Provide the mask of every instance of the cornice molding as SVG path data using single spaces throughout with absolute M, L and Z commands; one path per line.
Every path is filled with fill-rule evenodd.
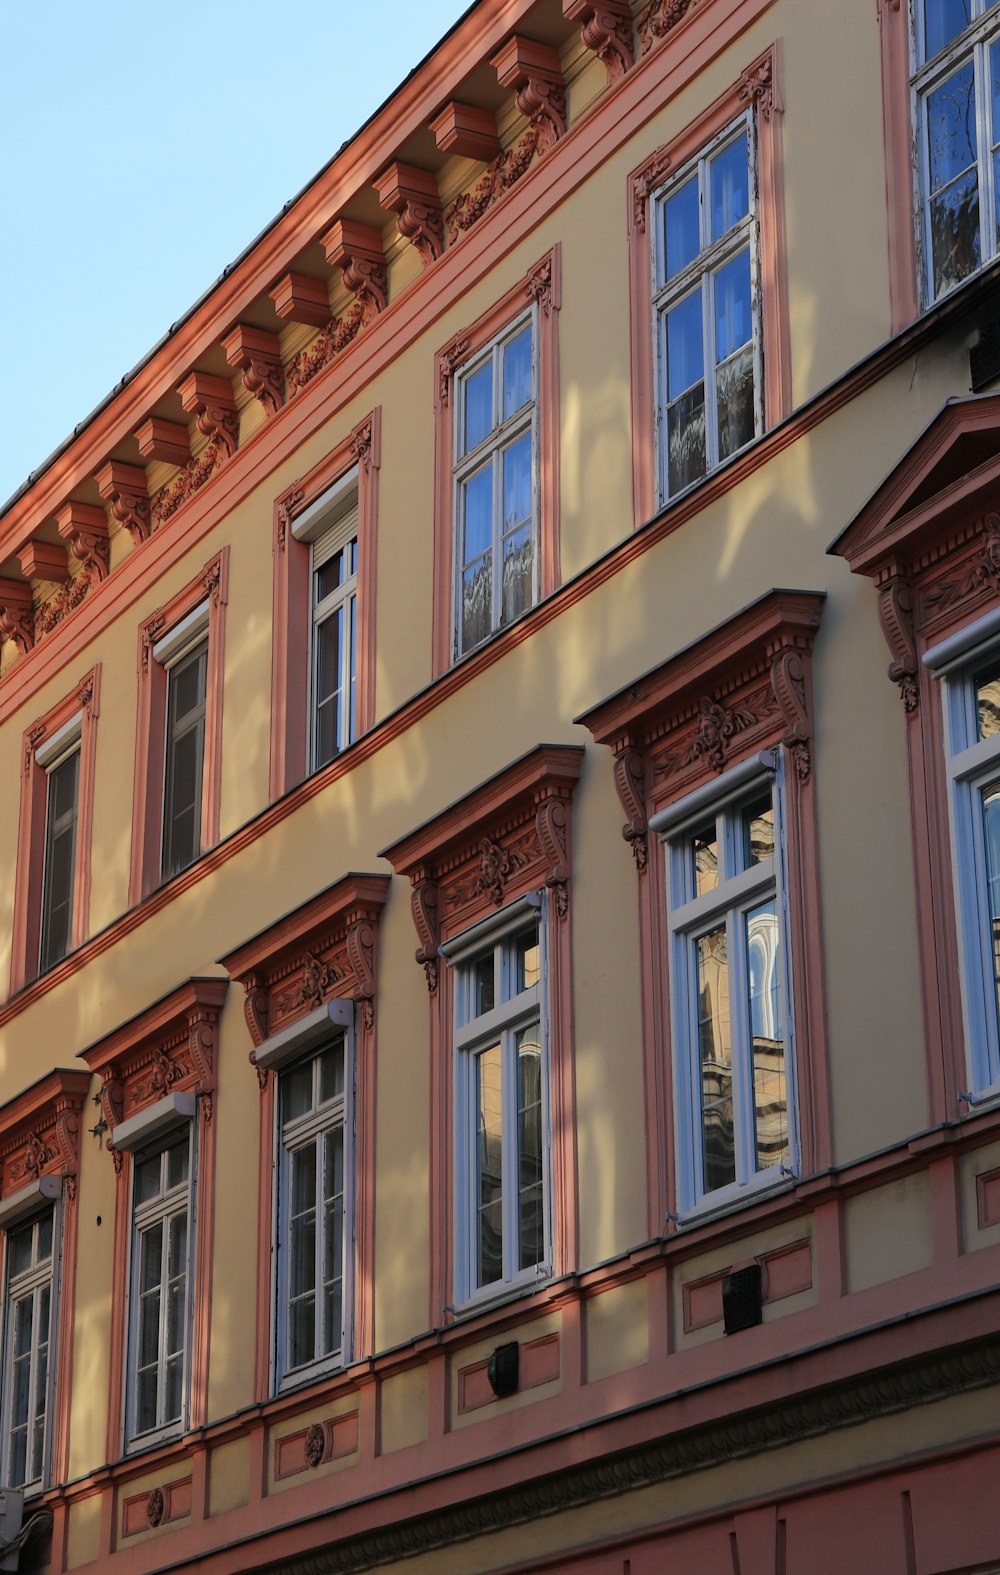
M 441 1549 L 552 1515 L 569 1511 L 697 1472 L 781 1448 L 1000 1383 L 1000 1338 L 994 1338 L 952 1351 L 889 1368 L 708 1425 L 545 1476 L 531 1476 L 527 1484 L 470 1501 L 301 1556 L 269 1565 L 272 1575 L 346 1575 Z

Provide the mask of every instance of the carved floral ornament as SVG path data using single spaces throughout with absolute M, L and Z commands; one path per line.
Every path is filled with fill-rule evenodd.
M 571 800 L 581 767 L 583 751 L 576 747 L 547 745 L 538 748 L 444 814 L 382 853 L 411 883 L 411 911 L 419 942 L 415 957 L 424 970 L 428 991 L 434 996 L 440 983 L 439 950 L 441 943 L 522 894 L 543 885 L 550 892 L 556 918 L 566 920 L 569 910 Z
M 350 997 L 356 1004 L 359 1030 L 371 1035 L 375 1027 L 378 920 L 388 892 L 389 876 L 351 874 L 222 960 L 232 979 L 244 986 L 244 1015 L 253 1047 L 248 1055 L 262 1092 L 268 1087 L 269 1071 L 256 1063 L 256 1051 L 268 1038 L 333 997 Z
M 717 631 L 628 688 L 577 719 L 614 752 L 614 784 L 627 819 L 621 830 L 641 875 L 648 869 L 648 822 L 650 815 L 751 752 L 780 744 L 788 751 L 796 787 L 804 790 L 811 781 L 813 725 L 809 661 L 825 598 L 817 592 L 772 592 Z
M 54 1175 L 63 1179 L 67 1197 L 72 1201 L 76 1196 L 82 1111 L 89 1093 L 90 1074 L 76 1069 L 52 1073 L 33 1089 L 0 1107 L 0 1196 L 6 1197 L 37 1181 L 41 1175 Z
M 195 978 L 186 983 L 168 997 L 79 1054 L 91 1071 L 101 1074 L 101 1115 L 112 1132 L 105 1145 L 113 1160 L 116 1173 L 121 1171 L 123 1157 L 113 1144 L 113 1128 L 175 1090 L 198 1094 L 201 1119 L 206 1125 L 212 1122 L 218 1021 L 229 980 L 217 978 Z

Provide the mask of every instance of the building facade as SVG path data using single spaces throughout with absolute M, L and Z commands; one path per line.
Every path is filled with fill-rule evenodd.
M 996 1420 L 1000 1374 L 1000 222 L 1000 7 L 952 0 L 478 0 L 431 56 L 0 514 L 0 1568 L 75 1570 L 552 1572 L 586 1575 L 995 1572 L 1000 1566 Z

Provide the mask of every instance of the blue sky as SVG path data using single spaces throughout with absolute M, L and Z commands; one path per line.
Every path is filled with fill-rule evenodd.
M 215 0 L 155 7 L 132 0 L 52 0 L 46 5 L 5 4 L 0 22 L 0 282 L 5 303 L 0 391 L 0 503 L 10 496 L 276 214 L 373 112 L 467 8 L 468 0 L 382 0 L 378 6 L 301 0 L 286 9 L 269 0 Z

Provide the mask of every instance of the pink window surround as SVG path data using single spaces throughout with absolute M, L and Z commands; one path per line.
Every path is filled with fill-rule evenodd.
M 613 751 L 615 786 L 627 818 L 622 835 L 632 849 L 637 871 L 650 1237 L 662 1236 L 666 1215 L 678 1213 L 671 1098 L 673 1084 L 668 985 L 666 861 L 648 846 L 648 819 L 738 762 L 766 748 L 783 747 L 786 752 L 787 869 L 791 964 L 797 1052 L 798 1120 L 804 1176 L 826 1169 L 832 1161 L 831 1120 L 825 1019 L 815 781 L 812 766 L 813 715 L 810 657 L 825 601 L 821 592 L 772 591 L 710 634 L 576 720 Z
M 228 598 L 229 549 L 227 545 L 206 564 L 202 571 L 167 603 L 146 617 L 139 626 L 137 663 L 138 689 L 129 902 L 134 906 L 160 884 L 164 781 L 163 777 L 168 673 L 153 655 L 154 646 L 203 603 L 208 602 L 208 648 L 202 801 L 201 850 L 205 852 L 218 841 L 220 805 L 225 613 Z
M 350 874 L 219 961 L 246 992 L 244 1011 L 252 1043 L 250 1060 L 257 1072 L 260 1094 L 258 1232 L 258 1283 L 254 1399 L 260 1404 L 271 1394 L 272 1290 L 269 1268 L 273 1250 L 273 1182 L 276 1092 L 274 1074 L 256 1065 L 255 1052 L 262 1043 L 332 997 L 351 997 L 356 1004 L 356 1069 L 355 1203 L 353 1360 L 372 1355 L 375 1348 L 374 1311 L 376 1053 L 376 1013 L 379 918 L 388 894 L 390 876 Z
M 310 643 L 310 548 L 291 534 L 295 519 L 353 467 L 358 465 L 358 613 L 355 692 L 355 732 L 358 737 L 374 725 L 375 716 L 376 620 L 378 476 L 381 459 L 381 407 L 377 407 L 353 428 L 349 436 L 299 481 L 295 482 L 274 501 L 273 555 L 274 559 L 270 761 L 270 795 L 272 802 L 304 779 L 307 773 L 308 707 Z
M 758 251 L 760 268 L 765 426 L 771 429 L 791 413 L 792 401 L 781 131 L 783 105 L 780 91 L 779 48 L 776 42 L 752 62 L 732 86 L 670 142 L 654 151 L 628 177 L 628 205 L 634 525 L 641 526 L 657 511 L 655 443 L 656 389 L 652 303 L 652 237 L 649 224 L 654 194 L 690 159 L 748 107 L 755 113 L 758 181 Z
M 22 768 L 15 885 L 10 990 L 12 995 L 37 976 L 40 943 L 45 831 L 47 808 L 47 772 L 37 761 L 37 751 L 64 726 L 80 716 L 80 755 L 72 920 L 69 950 L 81 946 L 88 934 L 91 879 L 91 850 L 97 723 L 99 713 L 101 666 L 97 663 L 63 700 L 25 730 L 22 742 Z
M 968 1088 L 951 852 L 942 687 L 922 663 L 923 653 L 997 605 L 1000 595 L 1000 517 L 994 510 L 1000 474 L 1000 396 L 993 394 L 952 401 L 940 413 L 830 549 L 876 586 L 878 618 L 892 658 L 887 675 L 899 687 L 905 719 L 917 894 L 916 909 L 931 1125 L 955 1120 L 962 1091 Z
M 894 336 L 914 321 L 919 312 L 914 206 L 913 136 L 910 81 L 909 7 L 896 0 L 877 0 L 881 61 L 883 122 L 885 145 L 887 220 L 891 331 Z
M 214 1102 L 218 1021 L 229 983 L 228 979 L 195 977 L 79 1054 L 91 1072 L 101 1075 L 101 1111 L 111 1131 L 104 1144 L 117 1173 L 113 1253 L 116 1270 L 111 1282 L 110 1375 L 106 1457 L 112 1461 L 121 1455 L 123 1435 L 129 1253 L 131 1229 L 132 1157 L 115 1149 L 112 1129 L 174 1091 L 197 1094 L 197 1155 L 194 1259 L 191 1293 L 193 1300 L 189 1417 L 192 1430 L 207 1423 L 214 1225 L 215 1152 Z
M 456 376 L 465 364 L 533 302 L 537 304 L 537 434 L 539 597 L 544 598 L 560 584 L 559 523 L 559 436 L 560 418 L 558 336 L 558 315 L 561 304 L 561 247 L 557 244 L 511 289 L 473 324 L 458 333 L 436 354 L 434 372 L 435 443 L 434 532 L 434 579 L 432 633 L 432 671 L 436 678 L 452 667 L 455 634 L 454 585 L 455 530 L 454 491 L 455 438 L 453 398 Z
M 548 964 L 548 1022 L 552 1147 L 553 1273 L 571 1272 L 577 1265 L 578 1220 L 570 882 L 572 871 L 572 794 L 582 769 L 584 750 L 577 746 L 541 745 L 381 854 L 412 883 L 411 906 L 420 944 L 415 958 L 424 968 L 430 999 L 431 1104 L 430 1163 L 431 1221 L 430 1319 L 435 1328 L 448 1321 L 453 1300 L 454 1184 L 452 1145 L 454 1107 L 451 994 L 439 960 L 439 946 L 526 893 L 544 886 L 549 893 Z
M 53 1483 L 63 1482 L 68 1474 L 77 1248 L 77 1184 L 82 1118 L 90 1087 L 90 1073 L 79 1069 L 57 1069 L 0 1107 L 0 1198 L 8 1197 L 45 1175 L 62 1178 L 60 1235 L 55 1249 L 61 1253 L 57 1328 L 54 1355 L 55 1369 L 49 1474 Z M 4 1233 L 0 1232 L 0 1285 L 3 1280 Z

